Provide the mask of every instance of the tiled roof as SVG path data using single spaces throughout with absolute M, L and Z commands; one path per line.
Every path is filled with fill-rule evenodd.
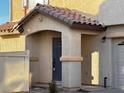
M 18 24 L 17 28 L 21 27 L 27 20 L 31 20 L 30 19 L 34 14 L 39 13 L 50 16 L 60 21 L 61 21 L 69 26 L 69 27 L 77 29 L 95 30 L 103 30 L 101 31 L 105 30 L 105 28 L 104 24 L 99 22 L 96 17 L 88 14 L 86 14 L 82 12 L 76 10 L 72 10 L 67 8 L 54 7 L 50 5 L 47 5 L 37 4 L 35 8 L 32 10 L 24 17 L 18 22 Z
M 98 21 L 95 17 L 84 13 L 76 10 L 71 10 L 67 8 L 63 8 L 55 7 L 49 5 L 45 5 L 37 4 L 39 12 L 43 12 L 58 19 L 63 21 L 68 24 L 85 24 L 92 25 L 101 26 L 105 26 L 103 24 Z
M 11 31 L 14 26 L 17 22 L 6 22 L 8 23 L 1 24 L 0 27 L 0 32 L 4 32 L 9 31 L 7 32 Z

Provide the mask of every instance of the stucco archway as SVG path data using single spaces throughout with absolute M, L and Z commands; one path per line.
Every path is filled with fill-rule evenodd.
M 93 32 L 86 30 L 81 31 L 83 30 L 72 29 L 67 26 L 68 25 L 63 24 L 60 22 L 58 22 L 50 17 L 45 17 L 47 16 L 42 15 L 43 19 L 43 21 L 39 21 L 39 17 L 41 17 L 41 15 L 39 14 L 35 16 L 28 22 L 23 26 L 24 32 L 22 34 L 26 35 L 26 37 L 35 36 L 36 34 L 36 38 L 38 38 L 37 35 L 41 35 L 38 33 L 45 33 L 49 32 L 49 35 L 54 32 L 55 33 L 61 33 L 62 47 L 62 56 L 60 60 L 62 61 L 62 86 L 65 87 L 69 88 L 74 87 L 80 87 L 81 85 L 81 63 L 82 59 L 81 54 L 81 35 L 82 33 L 89 34 L 97 34 L 97 32 Z M 51 74 L 52 69 L 50 65 L 49 63 L 49 65 L 51 70 L 49 70 L 49 74 L 41 75 L 45 77 L 43 77 L 39 79 L 38 78 L 34 79 L 33 83 L 34 82 L 38 82 L 38 81 L 42 83 L 47 83 L 51 82 L 52 78 L 52 72 Z M 30 51 L 31 49 L 31 53 L 35 54 L 39 54 L 32 50 L 35 50 L 29 48 Z M 33 57 L 31 58 L 35 58 L 31 60 L 38 60 L 37 57 Z M 35 41 L 38 39 L 31 39 Z M 49 43 L 49 44 L 45 46 L 49 46 L 50 42 L 47 42 Z M 31 45 L 33 43 L 29 43 L 30 47 Z M 37 63 L 34 64 L 38 64 L 36 65 L 41 66 Z M 44 65 L 44 64 L 42 66 L 46 67 Z M 48 58 L 43 57 L 46 59 Z M 46 61 L 48 62 L 52 61 L 50 60 L 51 61 Z M 48 37 L 47 35 L 46 39 Z M 29 42 L 25 43 L 28 44 L 28 43 Z M 34 67 L 37 68 L 37 67 L 38 66 Z M 40 66 L 39 69 L 41 68 L 42 69 Z M 39 38 L 38 40 L 40 40 Z M 38 49 L 37 47 L 36 49 Z M 51 55 L 50 57 L 52 57 Z M 42 71 L 44 71 L 43 69 Z M 36 72 L 38 72 L 37 70 Z M 32 57 L 32 54 L 31 55 Z M 76 72 L 78 73 L 75 73 Z
M 52 81 L 53 79 L 53 71 L 52 73 L 53 69 L 53 39 L 56 38 L 60 38 L 61 40 L 61 34 L 60 32 L 47 30 L 48 31 L 38 31 L 35 33 L 29 34 L 31 35 L 26 36 L 26 49 L 29 50 L 30 50 L 30 70 L 33 75 L 32 80 L 33 84 L 36 83 L 48 83 Z

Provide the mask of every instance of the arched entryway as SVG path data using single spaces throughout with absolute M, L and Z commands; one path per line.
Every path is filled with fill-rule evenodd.
M 33 84 L 40 83 L 50 83 L 52 80 L 57 81 L 61 81 L 62 77 L 62 70 L 61 70 L 62 68 L 60 60 L 61 54 L 61 33 L 56 31 L 53 31 L 46 30 L 42 31 L 39 31 L 35 33 L 31 34 L 26 37 L 26 49 L 29 50 L 30 50 L 30 71 L 32 74 L 32 82 Z

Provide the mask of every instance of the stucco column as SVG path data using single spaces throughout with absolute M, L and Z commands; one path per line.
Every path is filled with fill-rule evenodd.
M 79 32 L 73 31 L 69 31 L 71 32 L 62 33 L 62 57 L 60 59 L 62 63 L 62 86 L 66 88 L 79 88 L 81 85 L 81 62 L 83 59 L 81 56 L 81 34 Z

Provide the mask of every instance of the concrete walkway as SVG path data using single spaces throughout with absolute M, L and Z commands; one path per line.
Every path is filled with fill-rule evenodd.
M 99 90 L 98 90 L 90 92 L 91 93 L 124 93 L 124 90 L 119 89 L 107 88 L 109 89 Z
M 124 93 L 124 90 L 119 89 L 111 88 L 110 87 L 106 88 L 99 86 L 88 86 L 84 85 L 86 86 L 82 85 L 81 89 L 77 91 L 69 91 L 62 88 L 58 88 L 57 90 L 59 91 L 56 93 Z M 41 85 L 36 85 L 34 88 L 33 86 L 31 90 L 30 88 L 30 92 L 24 92 L 27 93 L 49 93 L 48 86 L 49 85 L 43 85 L 39 84 Z
M 124 90 L 117 89 L 107 88 L 109 89 L 99 90 L 95 90 L 91 92 L 77 91 L 59 91 L 56 93 L 124 93 Z M 35 89 L 29 91 L 31 92 L 23 92 L 26 93 L 49 93 L 48 89 L 46 89 L 40 88 L 42 89 L 38 88 L 40 89 L 37 88 Z
M 112 88 L 110 87 L 105 88 L 102 86 L 90 86 L 82 85 L 81 89 L 89 91 L 91 91 L 87 93 L 124 93 L 124 90 Z
M 50 93 L 48 89 L 39 88 L 35 88 L 31 90 L 29 91 L 31 92 L 25 92 L 28 93 Z M 62 90 L 58 90 L 57 93 L 89 93 L 85 91 L 72 91 Z

